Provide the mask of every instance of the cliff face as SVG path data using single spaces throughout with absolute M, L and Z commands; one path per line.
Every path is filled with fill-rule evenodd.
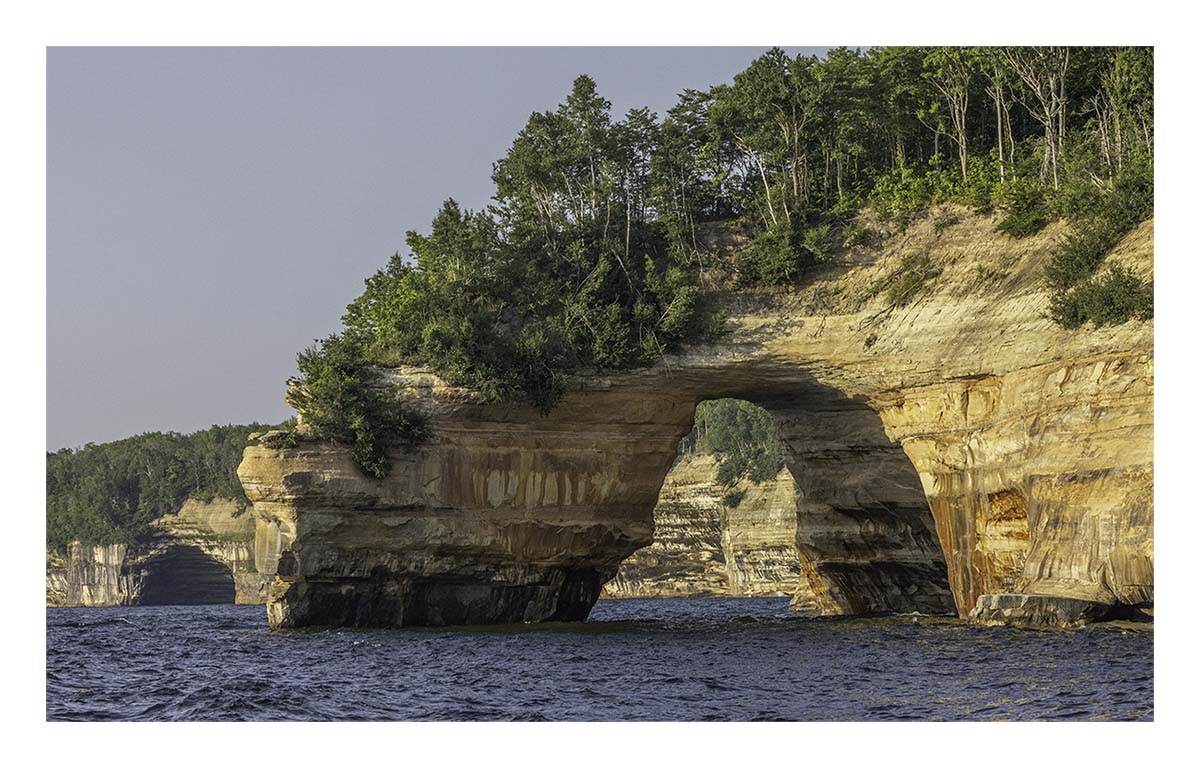
M 822 606 L 809 585 L 805 569 L 807 562 L 797 538 L 813 534 L 799 523 L 797 489 L 789 469 L 783 468 L 774 479 L 756 485 L 744 479 L 728 489 L 717 482 L 718 459 L 711 455 L 691 453 L 681 456 L 666 476 L 654 512 L 654 543 L 638 550 L 621 563 L 616 576 L 603 587 L 602 598 L 706 596 L 791 596 L 796 610 L 814 614 L 841 613 L 836 606 Z M 730 491 L 742 497 L 733 507 L 723 499 Z M 952 606 L 948 590 L 944 592 L 944 608 Z
M 176 512 L 155 522 L 156 533 L 146 543 L 131 547 L 125 545 L 87 546 L 72 542 L 66 560 L 51 555 L 47 564 L 47 604 L 58 606 L 93 606 L 209 603 L 264 603 L 272 571 L 259 572 L 256 566 L 256 535 L 261 525 L 254 514 L 233 500 L 219 499 L 208 503 L 189 500 Z
M 653 512 L 654 543 L 638 550 L 621 563 L 616 576 L 604 586 L 602 597 L 665 597 L 730 595 L 732 591 L 726 537 L 726 508 L 722 501 L 725 490 L 716 482 L 717 460 L 710 455 L 690 454 L 681 457 L 666 476 Z
M 1107 613 L 1115 605 L 1148 607 L 1153 601 L 1152 548 L 1153 323 L 1068 331 L 1050 322 L 1042 271 L 1062 231 L 1061 224 L 1024 241 L 994 233 L 994 222 L 964 214 L 961 223 L 940 230 L 922 221 L 877 249 L 847 254 L 794 296 L 730 296 L 730 331 L 718 345 L 693 349 L 644 371 L 583 380 L 548 417 L 518 405 L 487 403 L 420 370 L 392 371 L 395 387 L 428 409 L 438 437 L 413 453 L 396 453 L 392 475 L 379 481 L 355 471 L 345 447 L 305 440 L 286 450 L 251 444 L 238 473 L 258 515 L 278 542 L 279 569 L 268 598 L 268 616 L 275 627 L 314 624 L 433 624 L 582 618 L 625 557 L 652 542 L 657 496 L 699 401 L 719 397 L 743 398 L 769 409 L 779 423 L 796 500 L 795 546 L 801 575 L 793 605 L 813 615 L 953 609 L 981 621 L 1069 623 Z M 918 257 L 938 271 L 904 306 L 891 306 L 884 289 L 889 279 Z M 1152 269 L 1152 223 L 1146 222 L 1111 255 L 1145 275 Z M 711 510 L 707 508 L 699 561 L 717 561 Z M 711 573 L 715 566 L 684 566 L 675 552 L 673 568 Z

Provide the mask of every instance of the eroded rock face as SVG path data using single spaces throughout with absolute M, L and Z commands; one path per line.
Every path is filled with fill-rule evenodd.
M 601 596 L 615 598 L 709 596 L 793 596 L 806 581 L 797 538 L 797 490 L 786 467 L 773 479 L 757 485 L 744 479 L 729 489 L 717 482 L 718 458 L 707 454 L 689 453 L 681 456 L 668 473 L 653 512 L 654 543 L 641 549 L 622 562 L 616 576 L 606 584 Z M 724 498 L 728 492 L 743 494 L 734 507 Z
M 796 497 L 796 548 L 802 562 L 796 609 L 823 615 L 884 611 L 971 612 L 982 594 L 1018 593 L 1147 606 L 1152 603 L 1153 323 L 1135 321 L 1116 328 L 1064 330 L 1051 323 L 1042 273 L 1062 225 L 1018 242 L 995 233 L 993 222 L 964 214 L 961 223 L 938 232 L 927 221 L 888 241 L 882 252 L 852 252 L 793 297 L 731 296 L 729 332 L 717 346 L 697 348 L 643 372 L 582 379 L 548 417 L 512 404 L 488 404 L 419 370 L 394 371 L 395 386 L 429 411 L 437 438 L 411 454 L 396 453 L 392 475 L 378 482 L 355 471 L 346 448 L 305 440 L 289 449 L 249 446 L 238 473 L 256 512 L 278 539 L 279 573 L 269 592 L 268 613 L 273 625 L 344 624 L 403 625 L 582 618 L 624 558 L 653 541 L 654 503 L 699 401 L 721 397 L 744 398 L 769 410 L 780 423 Z M 905 306 L 891 307 L 882 288 L 907 256 L 927 256 L 940 272 Z M 1152 222 L 1131 233 L 1111 257 L 1148 276 L 1152 260 Z
M 616 576 L 604 586 L 602 597 L 619 598 L 717 596 L 732 594 L 729 555 L 726 548 L 727 508 L 722 499 L 726 491 L 716 480 L 718 461 L 714 456 L 703 454 L 688 454 L 679 457 L 667 475 L 653 511 L 654 543 L 638 550 L 622 562 Z M 792 549 L 794 554 L 794 526 L 792 532 Z
M 47 559 L 47 606 L 90 606 L 231 603 L 260 604 L 266 602 L 267 588 L 273 576 L 273 566 L 260 572 L 255 563 L 256 535 L 264 526 L 257 517 L 234 500 L 218 499 L 211 502 L 186 501 L 175 514 L 165 516 L 155 523 L 156 533 L 148 542 L 133 547 L 125 545 L 87 546 L 72 542 L 65 562 L 55 556 Z
M 807 494 L 800 489 L 786 466 L 773 479 L 757 485 L 744 479 L 729 489 L 717 483 L 718 458 L 698 453 L 681 456 L 668 474 L 654 512 L 655 540 L 622 562 L 616 577 L 605 586 L 602 597 L 740 596 L 792 596 L 792 608 L 805 615 L 826 616 L 913 610 L 929 613 L 955 612 L 931 518 L 919 495 L 908 500 L 912 508 L 891 518 L 888 529 L 880 527 L 864 535 L 861 522 L 869 516 L 875 526 L 889 518 L 879 512 L 864 513 L 861 507 L 836 496 L 833 489 L 850 486 L 856 473 L 869 472 L 869 483 L 880 483 L 878 475 L 885 459 L 860 447 L 858 456 L 837 455 L 829 445 L 819 446 L 814 431 L 789 421 L 787 433 L 794 443 L 804 445 L 808 455 L 794 464 L 804 467 Z M 888 563 L 898 560 L 893 550 L 903 550 L 909 559 L 898 572 L 904 580 L 900 585 L 889 582 Z M 742 496 L 734 507 L 723 498 L 731 491 Z M 891 503 L 901 509 L 903 498 L 893 488 Z M 829 479 L 821 476 L 826 469 L 835 472 Z M 908 484 L 917 487 L 915 475 Z

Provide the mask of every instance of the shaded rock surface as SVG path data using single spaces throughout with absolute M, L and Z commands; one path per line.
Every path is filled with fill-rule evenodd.
M 53 554 L 47 557 L 47 606 L 90 606 L 223 603 L 264 603 L 274 564 L 261 573 L 256 566 L 257 537 L 260 529 L 267 529 L 252 512 L 233 499 L 216 499 L 211 502 L 186 501 L 177 512 L 155 521 L 155 533 L 147 542 L 136 545 L 84 545 L 73 541 L 65 559 Z
M 1002 593 L 980 595 L 977 604 L 968 617 L 971 622 L 984 625 L 1020 625 L 1042 627 L 1074 628 L 1089 623 L 1114 617 L 1116 601 L 1098 601 L 1060 596 Z
M 279 571 L 268 596 L 268 615 L 274 627 L 319 624 L 430 624 L 582 618 L 625 558 L 653 542 L 655 502 L 699 401 L 733 396 L 760 404 L 778 420 L 797 500 L 795 541 L 802 572 L 794 603 L 797 610 L 824 615 L 952 608 L 965 617 L 985 594 L 1022 593 L 1145 606 L 1153 601 L 1153 321 L 1135 321 L 1115 328 L 1064 330 L 1050 322 L 1043 270 L 1064 229 L 1061 223 L 1022 241 L 996 233 L 993 221 L 962 213 L 961 222 L 939 231 L 924 220 L 875 249 L 844 254 L 793 295 L 728 295 L 729 332 L 717 345 L 695 348 L 641 372 L 581 378 L 549 416 L 517 404 L 489 403 L 420 369 L 396 369 L 389 375 L 398 390 L 428 411 L 437 437 L 411 453 L 396 452 L 392 474 L 383 481 L 365 477 L 352 466 L 347 448 L 305 438 L 290 449 L 251 444 L 238 473 L 277 549 Z M 891 306 L 885 287 L 911 256 L 927 257 L 939 272 L 903 306 Z M 1151 274 L 1153 226 L 1149 221 L 1130 234 L 1110 257 Z M 717 548 L 708 535 L 705 556 L 715 560 Z
M 666 477 L 654 513 L 654 543 L 636 551 L 620 565 L 617 575 L 605 585 L 601 597 L 760 596 L 792 596 L 794 610 L 813 615 L 840 615 L 855 611 L 826 595 L 827 588 L 809 555 L 818 549 L 823 521 L 806 515 L 813 510 L 801 503 L 791 472 L 785 466 L 774 479 L 756 485 L 744 479 L 728 489 L 717 481 L 719 457 L 693 453 L 680 456 Z M 939 589 L 932 591 L 923 607 L 929 612 L 953 613 L 953 604 L 941 565 L 942 573 L 933 578 Z M 741 498 L 735 506 L 724 499 L 731 491 Z M 926 546 L 934 548 L 934 536 L 926 535 Z

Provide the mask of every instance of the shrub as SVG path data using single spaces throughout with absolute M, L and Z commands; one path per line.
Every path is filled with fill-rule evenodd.
M 997 185 L 993 193 L 993 200 L 1004 216 L 995 228 L 1010 236 L 1018 238 L 1029 236 L 1037 233 L 1049 223 L 1049 212 L 1042 189 L 1035 181 L 1025 178 L 1017 178 Z
M 338 335 L 332 335 L 300 353 L 297 364 L 303 379 L 289 382 L 287 403 L 305 415 L 305 424 L 320 436 L 351 444 L 353 461 L 366 474 L 381 478 L 391 469 L 387 451 L 398 447 L 410 448 L 426 439 L 429 433 L 425 417 L 419 412 L 406 406 L 387 390 L 378 371 L 365 363 L 362 351 L 356 343 Z
M 871 239 L 871 230 L 867 227 L 859 223 L 853 223 L 843 230 L 843 247 L 847 249 L 868 245 Z
M 297 430 L 294 422 L 289 429 L 271 433 L 262 441 L 265 446 L 274 450 L 280 450 L 294 448 L 297 444 Z
M 1046 276 L 1054 290 L 1063 291 L 1091 276 L 1101 264 L 1110 250 L 1118 243 L 1122 235 L 1118 224 L 1110 220 L 1098 220 L 1081 226 L 1068 233 L 1046 267 Z
M 831 226 L 824 223 L 812 226 L 805 230 L 803 238 L 803 247 L 814 257 L 817 262 L 824 262 L 831 256 L 834 244 L 831 234 Z
M 936 163 L 934 167 L 906 165 L 878 176 L 867 200 L 871 207 L 884 217 L 906 216 L 911 221 L 916 212 L 940 203 L 955 202 L 971 205 L 977 209 L 991 208 L 993 187 L 997 184 L 996 160 L 973 157 L 968 160 L 967 179 L 963 179 L 961 172 L 955 164 Z
M 1153 318 L 1153 284 L 1148 285 L 1130 271 L 1116 264 L 1102 275 L 1079 283 L 1069 290 L 1052 295 L 1051 316 L 1059 324 L 1068 328 L 1076 328 L 1089 321 L 1098 326 L 1122 324 L 1134 318 L 1144 320 Z
M 932 197 L 929 180 L 919 169 L 909 165 L 905 165 L 879 176 L 867 198 L 870 206 L 885 218 L 890 218 L 899 213 L 921 209 L 929 205 Z
M 1127 233 L 1153 213 L 1153 178 L 1148 168 L 1133 165 L 1115 179 L 1111 190 L 1100 195 L 1093 204 L 1080 210 L 1072 221 L 1072 229 L 1052 257 L 1045 273 L 1051 289 L 1051 317 L 1062 327 L 1076 328 L 1089 321 L 1097 325 L 1118 324 L 1136 318 L 1148 319 L 1153 313 L 1153 289 L 1123 267 L 1114 266 L 1101 278 L 1093 277 L 1110 252 Z
M 855 215 L 867 204 L 865 199 L 858 191 L 852 190 L 845 193 L 829 210 L 829 214 L 838 219 L 844 219 Z
M 736 262 L 739 284 L 775 286 L 788 284 L 796 280 L 813 261 L 808 253 L 796 247 L 794 233 L 783 224 L 760 232 L 739 255 Z
M 890 302 L 893 306 L 903 306 L 909 303 L 926 281 L 940 274 L 940 270 L 933 266 L 928 256 L 911 256 L 905 258 L 900 269 L 893 273 L 888 280 L 888 295 Z

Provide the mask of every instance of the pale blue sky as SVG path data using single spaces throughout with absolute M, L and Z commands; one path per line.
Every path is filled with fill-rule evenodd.
M 490 172 L 530 113 L 555 107 L 580 72 L 592 75 L 618 115 L 643 104 L 661 113 L 673 104 L 678 91 L 727 81 L 764 49 L 730 48 L 299 48 L 259 49 L 51 48 L 48 54 L 48 446 L 51 450 L 156 430 L 188 431 L 218 423 L 280 420 L 291 414 L 281 396 L 299 349 L 338 328 L 345 305 L 360 292 L 364 279 L 402 249 L 405 230 L 425 228 L 443 199 L 452 196 L 468 207 L 481 208 L 491 197 Z

